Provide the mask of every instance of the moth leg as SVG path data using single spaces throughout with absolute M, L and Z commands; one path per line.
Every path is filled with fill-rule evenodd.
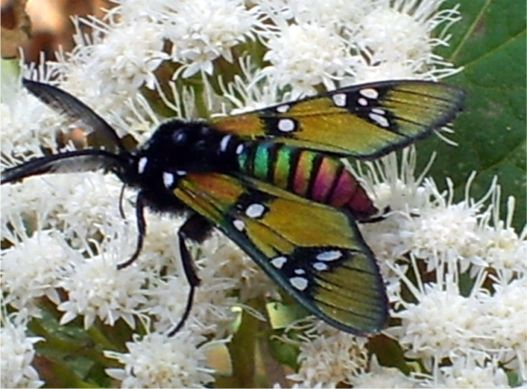
M 386 214 L 390 212 L 391 210 L 389 206 L 385 207 L 385 208 L 380 215 L 371 217 L 367 219 L 359 219 L 359 222 L 362 224 L 367 224 L 376 223 L 382 221 L 386 219 Z
M 146 233 L 146 223 L 144 215 L 145 203 L 145 197 L 143 192 L 139 192 L 136 201 L 136 216 L 138 233 L 137 240 L 136 248 L 132 256 L 126 261 L 117 265 L 117 269 L 122 269 L 132 264 L 136 260 L 140 253 L 142 249 L 143 245 L 144 237 Z
M 125 189 L 126 189 L 126 185 L 124 183 L 123 185 L 120 192 L 119 201 L 119 208 L 120 216 L 124 219 L 126 219 L 126 215 L 125 214 L 123 205 Z
M 172 336 L 178 332 L 183 326 L 190 314 L 193 302 L 195 291 L 201 280 L 199 278 L 197 274 L 189 251 L 187 245 L 187 240 L 191 240 L 199 242 L 203 241 L 207 236 L 211 229 L 211 224 L 198 214 L 192 214 L 185 222 L 178 232 L 180 253 L 184 272 L 190 287 L 185 309 L 178 323 L 168 334 L 168 336 Z

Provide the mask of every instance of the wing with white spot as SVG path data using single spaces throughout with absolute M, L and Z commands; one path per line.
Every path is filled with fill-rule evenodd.
M 192 209 L 212 222 L 259 264 L 272 278 L 309 311 L 321 319 L 342 330 L 357 334 L 373 333 L 382 329 L 386 324 L 388 317 L 385 289 L 378 267 L 371 251 L 364 242 L 351 216 L 347 212 L 310 201 L 258 181 L 242 181 L 229 175 L 212 174 L 190 174 L 180 179 L 174 190 L 174 195 Z
M 395 80 L 353 86 L 344 88 L 301 100 L 285 103 L 260 110 L 238 115 L 217 118 L 213 120 L 214 126 L 219 130 L 252 139 L 271 137 L 282 143 L 309 149 L 362 158 L 374 158 L 408 145 L 451 122 L 462 108 L 464 95 L 461 89 L 444 84 L 417 80 Z

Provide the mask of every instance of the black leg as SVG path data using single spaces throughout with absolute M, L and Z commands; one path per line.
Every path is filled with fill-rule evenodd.
M 119 210 L 120 214 L 123 219 L 126 219 L 126 216 L 124 211 L 123 202 L 126 186 L 124 183 L 123 185 L 120 192 L 119 201 Z
M 382 214 L 378 216 L 372 217 L 368 219 L 360 220 L 359 218 L 359 222 L 362 224 L 367 224 L 376 223 L 382 221 L 386 219 L 386 214 L 391 211 L 390 207 L 389 206 L 384 209 Z
M 144 217 L 145 201 L 144 194 L 140 191 L 136 200 L 136 215 L 138 234 L 136 248 L 131 258 L 124 262 L 117 265 L 117 269 L 122 269 L 132 264 L 137 258 L 142 250 L 144 238 L 146 231 L 146 222 Z
M 178 232 L 179 241 L 179 245 L 183 268 L 190 288 L 185 309 L 178 323 L 168 334 L 168 336 L 172 336 L 178 332 L 183 326 L 189 316 L 191 311 L 196 287 L 200 285 L 200 280 L 195 270 L 191 256 L 186 243 L 187 240 L 201 241 L 206 238 L 211 229 L 210 223 L 200 216 L 196 214 L 192 214 L 185 222 Z

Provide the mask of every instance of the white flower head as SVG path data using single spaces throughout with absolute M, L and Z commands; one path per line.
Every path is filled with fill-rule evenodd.
M 351 58 L 347 50 L 345 41 L 332 30 L 317 24 L 311 23 L 307 24 L 298 24 L 284 25 L 276 32 L 270 35 L 264 44 L 269 48 L 263 59 L 270 61 L 270 66 L 264 68 L 260 77 L 266 77 L 267 82 L 274 83 L 280 88 L 291 87 L 291 97 L 293 98 L 316 93 L 315 85 L 323 84 L 327 90 L 335 87 L 334 80 L 344 75 L 349 69 Z
M 483 354 L 480 344 L 485 335 L 480 329 L 482 298 L 486 293 L 481 287 L 483 276 L 477 278 L 469 296 L 461 295 L 458 284 L 454 280 L 458 279 L 459 275 L 456 270 L 445 265 L 435 270 L 436 281 L 423 284 L 419 278 L 416 286 L 405 276 L 401 274 L 401 279 L 411 291 L 416 302 L 406 302 L 403 298 L 399 300 L 403 309 L 398 310 L 392 313 L 392 317 L 401 319 L 401 327 L 389 327 L 388 331 L 397 335 L 400 344 L 405 348 L 407 357 L 418 358 L 429 368 L 433 361 L 449 357 L 454 357 L 474 351 L 479 351 Z M 413 269 L 416 269 L 416 263 L 413 257 Z
M 129 353 L 119 353 L 111 351 L 104 352 L 106 357 L 116 359 L 124 365 L 122 369 L 107 369 L 106 371 L 109 376 L 121 381 L 121 387 L 126 388 L 151 387 L 182 388 L 197 388 L 213 382 L 212 370 L 206 365 L 206 353 L 207 345 L 204 338 L 192 335 L 184 330 L 169 338 L 157 333 L 148 334 L 142 339 L 134 335 L 134 341 L 125 343 Z
M 300 387 L 312 387 L 317 384 L 323 387 L 335 387 L 338 383 L 350 384 L 356 376 L 362 374 L 366 369 L 368 361 L 368 352 L 366 348 L 367 338 L 357 337 L 334 329 L 324 324 L 317 324 L 316 335 L 312 334 L 300 341 L 300 352 L 298 359 L 300 366 L 297 373 L 288 375 L 288 379 L 300 383 Z
M 368 371 L 357 375 L 351 381 L 353 385 L 353 388 L 359 389 L 368 388 L 408 388 L 416 386 L 416 380 L 409 377 L 396 368 L 390 367 L 385 367 L 380 365 L 375 355 L 373 355 L 369 365 Z
M 172 59 L 186 66 L 182 76 L 189 77 L 200 71 L 210 74 L 214 71 L 212 61 L 221 57 L 232 63 L 232 55 L 231 48 L 253 37 L 255 27 L 258 23 L 258 7 L 247 8 L 242 0 L 185 0 L 170 5 L 172 11 L 165 14 L 163 24 L 166 38 L 173 42 Z
M 222 79 L 219 80 L 221 96 L 224 102 L 222 107 L 224 114 L 229 114 L 233 115 L 263 108 L 280 103 L 291 98 L 288 93 L 280 93 L 279 89 L 276 84 L 269 84 L 258 79 L 260 70 L 253 62 L 250 55 L 240 57 L 239 64 L 242 74 L 235 75 L 233 81 L 225 85 Z
M 356 38 L 360 45 L 386 60 L 390 62 L 402 62 L 429 58 L 434 47 L 446 43 L 440 38 L 432 38 L 432 31 L 442 24 L 451 24 L 459 19 L 458 11 L 454 10 L 439 11 L 439 7 L 445 0 L 434 0 L 423 2 L 418 2 L 414 0 L 401 0 L 391 1 L 385 0 L 379 2 L 379 6 L 371 11 L 361 20 L 360 32 Z
M 460 19 L 457 8 L 439 10 L 445 0 L 435 0 L 418 2 L 414 0 L 398 0 L 394 1 L 382 0 L 377 2 L 377 6 L 362 18 L 353 35 L 354 43 L 360 50 L 366 61 L 358 61 L 355 71 L 358 81 L 369 81 L 394 78 L 421 78 L 433 80 L 453 74 L 458 71 L 432 51 L 437 47 L 446 45 L 449 37 L 446 33 L 449 26 Z
M 2 326 L 0 329 L 0 369 L 1 373 L 0 378 L 0 386 L 3 388 L 37 388 L 43 386 L 44 382 L 39 379 L 38 373 L 31 364 L 35 355 L 34 344 L 43 339 L 38 337 L 28 337 L 26 334 L 26 325 L 20 316 L 5 316 L 2 307 Z
M 127 91 L 134 94 L 143 84 L 152 90 L 157 82 L 154 72 L 164 60 L 169 58 L 168 54 L 163 52 L 163 30 L 161 25 L 144 21 L 137 21 L 130 24 L 111 25 L 106 28 L 104 40 L 91 47 L 92 52 L 87 65 L 91 72 L 95 73 L 100 84 L 102 93 L 109 92 L 113 93 Z M 99 25 L 83 19 L 84 23 L 97 27 Z
M 71 261 L 79 255 L 68 247 L 64 241 L 55 233 L 45 230 L 35 232 L 33 236 L 24 238 L 14 246 L 2 252 L 2 292 L 6 293 L 5 303 L 11 305 L 19 310 L 26 309 L 29 314 L 39 316 L 39 311 L 35 305 L 35 298 L 46 296 L 57 305 L 60 301 L 57 291 L 61 277 L 69 272 L 68 268 L 71 266 Z
M 497 365 L 496 361 L 485 360 L 484 362 L 480 362 L 471 355 L 465 357 L 455 358 L 452 365 L 435 368 L 433 374 L 433 379 L 423 381 L 420 386 L 426 388 L 497 388 L 502 388 L 509 387 L 507 376 L 504 370 Z
M 527 301 L 525 297 L 527 290 L 527 278 L 523 277 L 512 281 L 509 283 L 494 283 L 495 294 L 484 297 L 480 315 L 483 319 L 480 323 L 480 332 L 485 334 L 487 339 L 485 343 L 486 348 L 496 351 L 498 359 L 509 367 L 518 369 L 523 379 L 527 381 L 527 344 L 526 340 L 527 332 L 527 320 L 525 320 L 527 313 Z
M 61 325 L 67 323 L 80 315 L 84 315 L 84 328 L 90 327 L 97 317 L 106 324 L 112 325 L 121 317 L 131 328 L 135 326 L 134 316 L 138 311 L 140 306 L 146 301 L 143 288 L 146 276 L 144 272 L 134 265 L 118 270 L 117 265 L 126 257 L 122 255 L 122 249 L 117 253 L 108 253 L 109 247 L 104 247 L 103 255 L 94 256 L 77 265 L 71 275 L 63 279 L 60 283 L 61 287 L 67 292 L 68 298 L 58 306 L 59 310 L 65 312 L 60 321 Z
M 57 148 L 55 138 L 57 129 L 62 125 L 62 119 L 56 115 L 36 98 L 27 91 L 22 88 L 17 78 L 17 84 L 12 86 L 15 90 L 14 95 L 8 99 L 3 99 L 0 103 L 0 111 L 2 119 L 0 122 L 0 129 L 2 136 L 1 148 L 2 164 L 4 166 L 19 163 L 14 157 L 17 156 L 28 158 L 42 155 L 42 150 L 47 147 L 56 152 Z M 29 70 L 24 70 L 24 73 L 29 73 Z

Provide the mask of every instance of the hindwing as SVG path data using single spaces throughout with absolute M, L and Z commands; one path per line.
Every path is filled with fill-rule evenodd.
M 461 108 L 464 95 L 463 90 L 444 84 L 413 80 L 396 80 L 351 86 L 301 100 L 294 101 L 247 113 L 213 119 L 213 124 L 218 130 L 231 133 L 250 139 L 272 137 L 285 144 L 347 156 L 362 158 L 375 158 L 407 145 L 452 121 Z
M 357 334 L 376 332 L 384 327 L 388 318 L 385 290 L 374 256 L 363 240 L 350 214 L 345 211 L 312 202 L 259 181 L 240 179 L 220 174 L 210 173 L 206 174 L 189 174 L 180 180 L 174 190 L 175 196 L 192 209 L 213 223 L 249 255 L 277 282 L 310 312 L 340 329 Z

